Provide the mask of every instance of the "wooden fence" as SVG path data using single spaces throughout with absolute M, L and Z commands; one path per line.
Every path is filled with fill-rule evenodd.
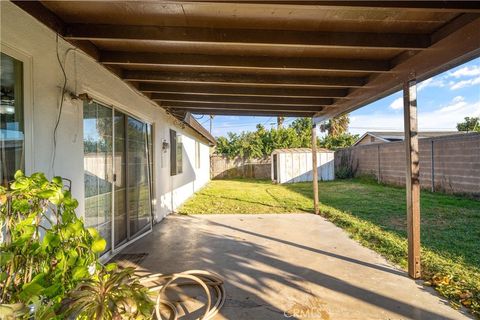
M 211 179 L 218 179 L 241 178 L 267 179 L 271 179 L 271 158 L 267 157 L 258 159 L 250 159 L 238 157 L 230 159 L 228 157 L 221 155 L 211 155 Z

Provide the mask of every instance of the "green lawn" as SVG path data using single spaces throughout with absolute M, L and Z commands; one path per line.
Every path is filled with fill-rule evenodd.
M 421 214 L 422 266 L 424 270 L 424 278 L 443 294 L 451 299 L 453 304 L 460 303 L 470 307 L 478 317 L 480 310 L 480 201 L 455 196 L 423 191 L 421 197 Z M 348 232 L 352 237 L 366 246 L 378 252 L 401 267 L 406 268 L 406 233 L 405 192 L 403 188 L 385 186 L 366 180 L 338 180 L 340 181 L 321 182 L 319 188 L 322 215 Z M 180 208 L 179 214 L 227 213 L 286 213 L 313 212 L 311 183 L 301 183 L 285 185 L 275 185 L 268 181 L 240 179 L 236 180 L 214 180 Z

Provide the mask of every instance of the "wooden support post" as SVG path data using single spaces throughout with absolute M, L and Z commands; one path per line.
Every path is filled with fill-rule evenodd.
M 312 180 L 313 186 L 314 212 L 315 214 L 319 214 L 319 205 L 318 184 L 318 173 L 317 150 L 317 146 L 316 129 L 316 125 L 313 119 L 312 120 L 313 124 L 312 125 Z
M 408 270 L 410 277 L 417 279 L 421 277 L 420 254 L 420 195 L 419 172 L 418 134 L 417 108 L 416 89 L 416 80 L 410 80 L 405 82 L 403 87 L 404 101 L 404 125 L 405 135 L 406 157 L 406 185 L 407 207 L 407 221 L 408 243 Z
M 435 169 L 434 152 L 434 141 L 432 138 L 431 143 L 431 191 L 434 192 L 435 192 Z

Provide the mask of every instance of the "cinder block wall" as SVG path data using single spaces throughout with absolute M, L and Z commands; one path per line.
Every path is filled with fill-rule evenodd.
M 451 193 L 467 193 L 480 195 L 480 133 L 470 133 L 463 135 L 456 135 L 433 138 L 419 139 L 420 170 L 420 181 L 422 188 Z M 356 171 L 356 175 L 362 175 L 367 174 L 375 176 L 380 182 L 397 185 L 405 185 L 405 142 L 392 142 L 379 144 L 363 145 L 337 150 L 335 156 L 335 167 L 337 171 L 345 163 Z M 432 182 L 432 158 L 433 162 L 433 185 Z
M 237 157 L 230 159 L 228 157 L 221 155 L 212 155 L 210 160 L 211 166 L 211 179 L 218 179 L 241 178 L 267 179 L 271 179 L 271 161 L 270 157 L 258 159 L 250 159 Z

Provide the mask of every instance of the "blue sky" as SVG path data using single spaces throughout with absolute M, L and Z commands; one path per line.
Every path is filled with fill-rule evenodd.
M 456 131 L 456 124 L 468 116 L 480 116 L 480 57 L 467 63 L 438 75 L 422 82 L 417 85 L 419 129 L 425 131 Z M 401 92 L 398 92 L 350 113 L 350 132 L 356 134 L 362 134 L 367 131 L 403 131 L 403 105 Z M 229 132 L 253 131 L 259 122 L 269 128 L 276 125 L 276 117 L 270 117 L 216 116 L 213 121 L 213 127 L 212 134 L 217 137 L 225 135 Z M 209 117 L 196 115 L 197 120 L 209 129 Z M 295 118 L 287 118 L 285 124 L 292 122 Z

